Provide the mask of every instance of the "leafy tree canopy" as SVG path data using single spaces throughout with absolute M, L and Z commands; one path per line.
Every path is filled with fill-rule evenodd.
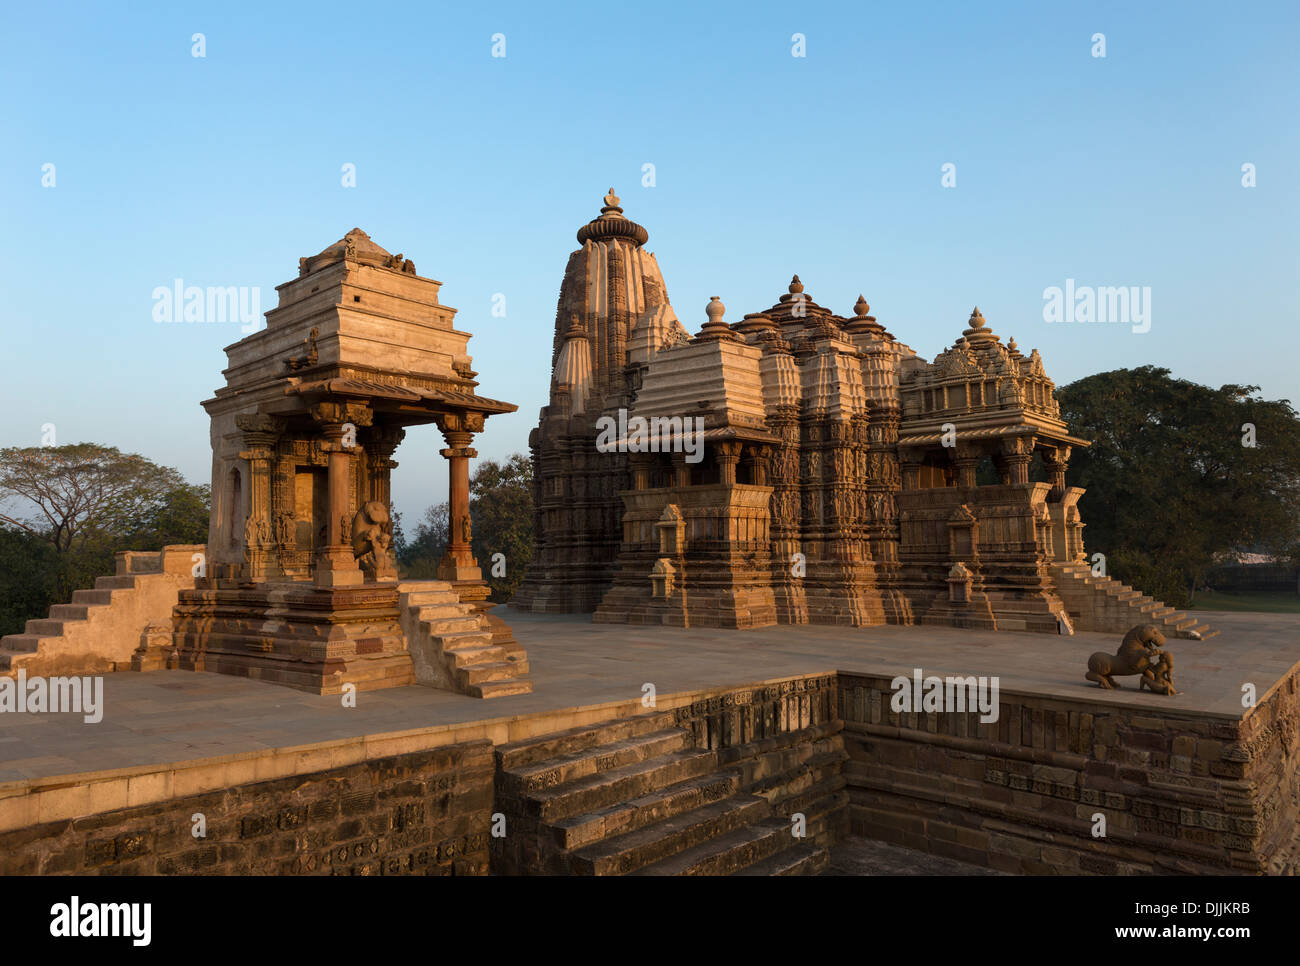
M 1292 557 L 1300 547 L 1300 420 L 1288 400 L 1264 401 L 1257 386 L 1228 384 L 1216 389 L 1173 377 L 1168 369 L 1146 366 L 1096 374 L 1057 389 L 1062 415 L 1075 434 L 1094 441 L 1091 447 L 1073 453 L 1069 483 L 1089 489 L 1080 502 L 1088 553 L 1105 553 L 1111 574 L 1177 607 L 1188 604 L 1217 557 L 1229 551 L 1250 549 Z
M 96 577 L 113 573 L 115 552 L 126 550 L 155 550 L 169 544 L 206 543 L 210 500 L 209 487 L 188 484 L 175 469 L 159 466 L 142 456 L 87 442 L 58 447 L 16 447 L 0 449 L 0 583 L 0 633 L 20 631 L 26 619 L 45 616 L 50 604 L 67 602 L 75 589 L 92 586 Z M 21 557 L 25 566 L 9 566 Z
M 531 557 L 533 536 L 532 467 L 529 457 L 516 453 L 503 462 L 488 460 L 478 465 L 470 481 L 470 510 L 473 523 L 472 550 L 492 591 L 492 600 L 507 601 L 516 588 Z M 414 579 L 436 578 L 437 567 L 446 549 L 449 532 L 449 510 L 446 502 L 428 508 L 411 537 L 398 549 L 398 559 L 407 577 Z

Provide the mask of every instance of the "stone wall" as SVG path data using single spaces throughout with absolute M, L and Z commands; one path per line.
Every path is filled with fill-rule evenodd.
M 695 747 L 719 752 L 719 766 L 740 772 L 740 790 L 767 799 L 776 814 L 788 817 L 799 811 L 808 819 L 808 841 L 820 845 L 831 845 L 848 833 L 847 798 L 842 770 L 846 757 L 837 716 L 835 675 L 790 680 L 766 686 L 723 693 L 673 710 L 676 725 L 691 732 Z
M 850 795 L 851 827 L 855 833 L 1010 872 L 1204 874 L 1295 872 L 1297 864 L 1295 839 L 1300 746 L 1297 736 L 1296 675 L 1283 681 L 1246 720 L 1017 695 L 1003 691 L 998 721 L 984 724 L 976 713 L 898 714 L 890 709 L 890 678 L 841 673 L 839 699 L 849 760 L 845 769 Z M 1095 839 L 1091 831 L 1097 814 L 1106 816 L 1106 836 Z
M 845 671 L 693 695 L 675 707 L 667 698 L 651 729 L 674 729 L 683 739 L 672 747 L 710 754 L 709 775 L 734 774 L 730 792 L 763 797 L 776 817 L 805 813 L 809 843 L 822 847 L 853 833 L 1017 874 L 1300 874 L 1300 672 L 1299 668 L 1275 686 L 1244 719 L 1180 712 L 1171 707 L 1130 706 L 1002 692 L 998 721 L 981 724 L 977 713 L 897 714 L 890 709 L 891 678 Z M 181 795 L 131 807 L 104 810 L 105 791 L 86 790 L 86 803 L 62 810 L 69 817 L 0 831 L 0 874 L 484 874 L 493 871 L 539 871 L 541 867 L 510 869 L 510 852 L 489 837 L 493 811 L 511 812 L 511 846 L 528 827 L 503 798 L 493 740 L 476 739 L 334 766 L 332 761 L 301 774 Z M 599 738 L 581 746 L 596 754 L 640 708 L 634 702 L 620 710 L 605 708 L 563 718 Z M 547 754 L 566 752 L 556 721 L 520 728 L 518 734 L 558 745 Z M 206 837 L 191 836 L 196 812 L 206 816 Z M 32 816 L 58 814 L 43 799 L 32 806 Z M 1107 820 L 1104 839 L 1091 834 L 1098 813 Z M 146 790 L 162 773 L 131 777 Z M 270 763 L 247 762 L 249 777 Z M 45 798 L 78 788 L 45 788 Z
M 492 742 L 483 740 L 372 760 L 364 763 L 262 782 L 0 833 L 0 874 L 235 874 L 482 875 L 488 872 L 488 837 L 493 788 Z M 194 838 L 195 814 L 205 816 L 206 836 Z

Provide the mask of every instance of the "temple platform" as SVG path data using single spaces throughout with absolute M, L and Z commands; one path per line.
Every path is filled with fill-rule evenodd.
M 88 725 L 79 714 L 0 714 L 0 836 L 27 828 L 72 829 L 88 815 L 193 806 L 189 799 L 444 749 L 499 746 L 645 714 L 643 687 L 653 685 L 657 712 L 687 709 L 716 718 L 766 688 L 776 693 L 823 687 L 849 753 L 845 765 L 853 832 L 1008 871 L 1051 871 L 1043 849 L 1063 863 L 1056 871 L 1189 871 L 1215 864 L 1230 872 L 1294 869 L 1294 807 L 1288 790 L 1296 775 L 1296 689 L 1300 671 L 1300 616 L 1206 613 L 1222 634 L 1208 641 L 1171 640 L 1178 696 L 1139 692 L 1132 677 L 1118 691 L 1103 691 L 1083 678 L 1090 653 L 1117 649 L 1117 636 L 1083 633 L 1069 637 L 928 627 L 779 626 L 747 631 L 591 624 L 589 616 L 533 615 L 500 609 L 529 655 L 535 691 L 491 702 L 415 685 L 357 694 L 352 708 L 335 695 L 315 695 L 229 675 L 178 670 L 104 675 L 103 721 Z M 998 677 L 1001 720 L 979 725 L 974 715 L 890 712 L 887 681 L 917 668 L 926 675 Z M 1086 843 L 1073 850 L 1054 842 L 1100 808 L 1110 814 L 1114 849 L 1095 869 L 1079 865 Z M 1002 836 L 1019 849 L 1038 839 L 1033 856 L 1012 868 L 992 836 Z M 1254 686 L 1256 708 L 1243 708 L 1244 685 Z M 1030 822 L 1037 831 L 1015 833 L 1017 823 Z M 967 830 L 946 838 L 940 827 Z M 1263 796 L 1277 800 L 1264 816 Z

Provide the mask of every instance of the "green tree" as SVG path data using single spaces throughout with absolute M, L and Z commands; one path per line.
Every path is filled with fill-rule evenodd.
M 425 513 L 417 525 L 412 538 L 404 540 L 394 549 L 402 576 L 411 579 L 435 579 L 439 563 L 445 552 L 449 533 L 448 504 L 444 502 L 426 509 Z
M 492 592 L 492 601 L 506 602 L 516 588 L 531 557 L 533 536 L 532 471 L 531 461 L 523 454 L 514 454 L 503 462 L 488 460 L 478 465 L 470 481 L 470 507 L 473 535 L 471 549 Z M 448 504 L 444 502 L 428 508 L 409 540 L 404 541 L 397 553 L 403 576 L 413 579 L 434 579 L 447 546 L 450 529 Z
M 40 567 L 53 560 L 52 603 L 68 602 L 74 589 L 91 586 L 97 576 L 113 573 L 114 553 L 123 550 L 156 550 L 169 543 L 206 543 L 209 496 L 207 487 L 189 485 L 175 469 L 159 466 L 142 456 L 95 444 L 82 443 L 58 447 L 0 448 L 0 521 L 10 533 L 22 533 L 30 546 L 43 545 L 49 552 L 34 559 Z M 20 576 L 6 570 L 0 573 L 0 596 L 18 592 Z M 47 603 L 29 617 L 42 616 Z
M 18 528 L 6 524 L 0 526 L 0 636 L 24 631 L 27 620 L 46 615 L 55 598 L 56 584 L 62 569 L 59 556 L 49 543 Z
M 532 463 L 526 455 L 515 453 L 501 463 L 489 459 L 479 465 L 470 481 L 471 511 L 473 522 L 472 548 L 492 592 L 491 600 L 498 602 L 508 602 L 520 582 L 532 554 L 533 538 Z
M 1069 483 L 1089 488 L 1080 502 L 1088 551 L 1104 553 L 1110 574 L 1177 607 L 1190 603 L 1218 554 L 1248 548 L 1294 558 L 1300 545 L 1300 420 L 1288 400 L 1264 401 L 1255 386 L 1229 384 L 1215 389 L 1172 377 L 1168 369 L 1149 366 L 1095 374 L 1057 390 L 1062 416 L 1076 434 L 1094 442 L 1090 448 L 1074 451 Z

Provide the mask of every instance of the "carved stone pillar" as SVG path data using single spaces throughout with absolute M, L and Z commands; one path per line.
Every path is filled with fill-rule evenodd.
M 994 453 L 991 457 L 995 468 L 999 476 L 999 483 L 1005 486 L 1011 482 L 1011 472 L 1010 467 L 1005 458 L 1001 453 Z
M 469 460 L 477 456 L 477 452 L 470 447 L 474 434 L 482 428 L 482 416 L 475 420 L 473 414 L 453 414 L 441 418 L 438 424 L 449 447 L 439 452 L 449 463 L 449 534 L 447 550 L 438 568 L 438 579 L 454 581 L 482 581 L 482 573 L 471 550 L 472 534 L 469 486 Z
M 1003 456 L 1008 469 L 1009 484 L 1029 484 L 1029 467 L 1032 460 L 1033 446 L 1033 436 L 1018 436 L 1009 438 L 1003 441 Z
M 1066 490 L 1066 474 L 1071 451 L 1071 446 L 1059 446 L 1043 450 L 1043 459 L 1051 489 L 1048 497 L 1055 502 L 1061 500 Z
M 629 464 L 632 472 L 633 490 L 646 490 L 651 488 L 651 478 L 654 460 L 652 454 L 642 453 L 634 453 L 629 455 Z
M 969 447 L 960 447 L 954 455 L 954 462 L 956 470 L 956 485 L 965 488 L 973 488 L 977 486 L 977 472 L 981 457 L 979 453 L 974 451 Z
M 327 456 L 327 485 L 326 542 L 317 555 L 315 581 L 319 587 L 349 586 L 364 583 L 364 576 L 357 565 L 350 541 L 350 524 L 356 508 L 351 505 L 351 490 L 355 459 L 360 451 L 356 444 L 357 428 L 370 425 L 371 413 L 366 407 L 353 403 L 325 402 L 312 407 L 312 415 L 322 426 L 322 450 Z
M 352 455 L 344 444 L 346 430 L 342 423 L 330 423 L 323 428 L 324 441 L 322 448 L 327 454 L 327 485 L 326 542 L 317 555 L 315 581 L 318 586 L 348 586 L 364 583 L 364 577 L 357 565 L 346 532 L 346 523 L 349 518 L 348 497 Z
M 274 457 L 274 446 L 282 426 L 279 420 L 262 414 L 243 414 L 236 417 L 236 426 L 243 431 L 246 449 L 238 454 L 240 459 L 247 461 L 249 473 L 248 510 L 244 531 L 244 560 L 243 575 L 245 579 L 260 580 L 268 576 L 268 570 L 275 570 L 273 548 L 275 540 L 273 522 L 271 491 L 271 462 Z
M 394 452 L 405 436 L 405 430 L 399 427 L 383 426 L 373 433 L 367 448 L 369 491 L 368 499 L 379 502 L 391 509 L 391 473 L 399 464 L 391 458 Z
M 672 484 L 674 488 L 685 488 L 690 486 L 690 465 L 686 460 L 686 453 L 672 453 L 671 457 L 672 467 Z
M 923 464 L 920 458 L 915 454 L 909 451 L 905 451 L 900 460 L 902 489 L 911 490 L 919 488 L 920 471 Z
M 721 485 L 734 486 L 736 482 L 736 469 L 740 458 L 741 444 L 737 442 L 732 441 L 718 444 L 716 448 L 718 455 Z

